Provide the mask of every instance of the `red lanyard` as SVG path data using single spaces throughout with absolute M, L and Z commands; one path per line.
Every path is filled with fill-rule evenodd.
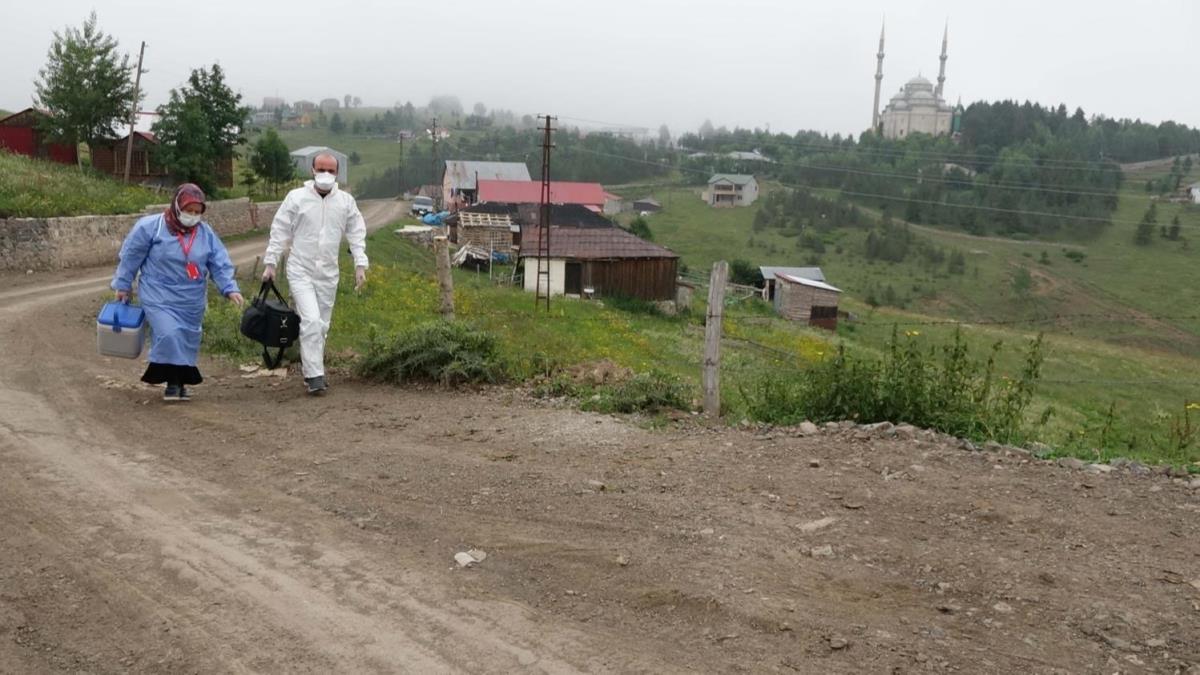
M 185 257 L 185 261 L 190 262 L 188 258 L 197 234 L 197 228 L 193 227 L 190 234 L 190 238 L 185 242 L 182 232 L 176 234 L 180 244 L 180 245 Z

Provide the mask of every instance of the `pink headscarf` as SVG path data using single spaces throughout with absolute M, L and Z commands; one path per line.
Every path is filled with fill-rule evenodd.
M 192 183 L 186 183 L 179 185 L 171 203 L 164 212 L 165 219 L 172 234 L 177 234 L 186 230 L 179 221 L 179 213 L 187 206 L 191 204 L 200 204 L 202 214 L 206 209 L 206 198 L 202 188 Z

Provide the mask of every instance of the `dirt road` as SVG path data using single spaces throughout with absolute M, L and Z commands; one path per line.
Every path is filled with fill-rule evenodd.
M 1200 490 L 1167 476 L 1076 471 L 1005 453 L 969 452 L 936 437 L 890 438 L 853 429 L 801 437 L 789 432 L 708 428 L 687 416 L 662 430 L 533 402 L 516 390 L 452 392 L 370 386 L 334 374 L 330 397 L 306 399 L 298 378 L 245 378 L 229 364 L 205 363 L 206 382 L 187 406 L 165 406 L 136 381 L 143 364 L 94 356 L 94 312 L 104 286 L 78 282 L 0 298 L 0 672 L 803 672 L 1178 672 L 1200 665 Z M 452 556 L 472 548 L 489 554 L 474 568 L 459 570 Z M 262 243 L 241 245 L 253 257 Z

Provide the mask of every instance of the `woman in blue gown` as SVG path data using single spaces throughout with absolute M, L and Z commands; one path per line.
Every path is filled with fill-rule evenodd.
M 179 186 L 170 205 L 163 213 L 144 217 L 137 221 L 125 239 L 119 255 L 120 260 L 111 285 L 120 301 L 129 302 L 134 281 L 138 276 L 138 294 L 150 326 L 151 342 L 147 368 L 141 380 L 153 384 L 166 383 L 164 401 L 187 401 L 190 397 L 186 387 L 203 381 L 197 365 L 203 319 L 207 303 L 207 282 L 210 276 L 222 295 L 240 306 L 244 301 L 234 277 L 234 267 L 225 246 L 210 225 L 201 220 L 206 207 L 204 192 L 191 183 Z

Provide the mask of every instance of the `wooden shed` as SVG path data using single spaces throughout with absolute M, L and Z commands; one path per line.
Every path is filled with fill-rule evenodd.
M 153 133 L 145 132 L 135 132 L 131 157 L 129 177 L 132 182 L 165 185 L 169 179 L 168 171 L 154 160 L 153 149 L 158 143 Z M 99 143 L 92 149 L 92 166 L 102 172 L 121 179 L 124 175 L 128 136 L 116 140 Z
M 777 273 L 775 277 L 777 282 L 773 304 L 778 313 L 789 320 L 806 322 L 811 325 L 835 331 L 837 327 L 839 297 L 841 290 L 823 282 L 792 275 Z
M 575 295 L 599 297 L 619 296 L 651 301 L 675 301 L 679 256 L 667 249 L 616 227 L 598 228 L 550 227 L 550 266 L 549 289 L 552 295 Z M 520 251 L 524 268 L 525 290 L 533 292 L 538 282 L 537 259 L 540 228 L 532 227 L 524 230 Z
M 461 246 L 475 246 L 486 251 L 510 254 L 514 243 L 514 234 L 519 234 L 520 229 L 508 214 L 471 212 L 463 210 L 450 216 L 452 240 Z

